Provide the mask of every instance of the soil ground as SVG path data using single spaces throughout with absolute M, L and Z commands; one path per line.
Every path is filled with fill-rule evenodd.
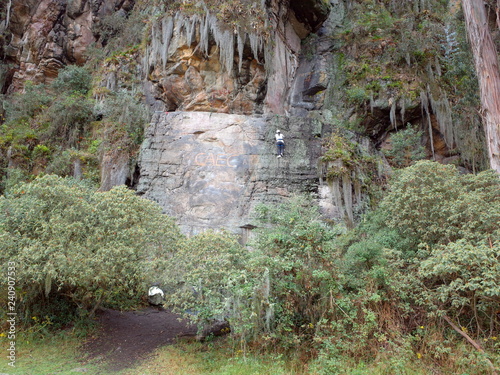
M 157 348 L 174 342 L 176 338 L 184 336 L 196 336 L 196 327 L 188 325 L 185 320 L 180 320 L 179 316 L 169 311 L 152 307 L 137 311 L 121 312 L 107 309 L 99 312 L 98 317 L 101 328 L 95 337 L 84 344 L 83 349 L 88 355 L 88 359 L 96 359 L 105 361 L 110 372 L 115 372 L 130 367 L 153 352 Z

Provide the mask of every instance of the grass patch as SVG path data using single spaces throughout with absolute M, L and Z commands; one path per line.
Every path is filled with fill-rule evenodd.
M 60 332 L 60 333 L 42 338 L 35 338 L 30 335 L 21 334 L 17 337 L 16 344 L 16 358 L 15 367 L 9 366 L 6 356 L 2 356 L 0 363 L 0 373 L 6 373 L 10 375 L 68 375 L 83 374 L 76 370 L 84 368 L 88 370 L 84 374 L 105 374 L 99 369 L 99 365 L 95 362 L 90 362 L 82 360 L 82 354 L 80 348 L 82 342 L 81 338 L 76 337 L 70 332 Z M 9 339 L 3 339 L 0 347 L 2 353 L 7 353 Z
M 346 358 L 336 361 L 332 358 L 325 361 L 312 361 L 309 365 L 299 362 L 298 358 L 292 361 L 278 355 L 253 353 L 245 355 L 240 351 L 234 351 L 232 346 L 225 338 L 206 343 L 184 342 L 162 347 L 151 353 L 150 357 L 136 363 L 135 367 L 112 373 L 118 375 L 289 375 L 313 375 L 334 374 L 357 375 L 383 375 L 390 374 L 413 375 L 426 375 L 436 366 L 426 364 L 421 357 L 411 359 L 404 356 L 383 356 L 371 363 L 356 362 Z M 81 348 L 83 340 L 71 332 L 65 331 L 41 339 L 22 334 L 17 339 L 16 367 L 10 367 L 4 355 L 0 361 L 0 374 L 17 375 L 109 375 L 110 371 L 104 359 L 87 360 Z M 7 353 L 8 343 L 5 337 L 0 344 L 1 353 Z M 443 374 L 461 373 L 451 369 L 441 368 Z M 335 370 L 330 369 L 334 365 Z
M 296 373 L 288 370 L 284 360 L 270 355 L 257 355 L 245 356 L 239 351 L 235 353 L 228 347 L 225 340 L 218 340 L 211 343 L 179 343 L 175 345 L 162 347 L 153 353 L 151 357 L 132 369 L 123 370 L 119 375 L 151 375 L 155 374 L 170 375 L 281 375 Z

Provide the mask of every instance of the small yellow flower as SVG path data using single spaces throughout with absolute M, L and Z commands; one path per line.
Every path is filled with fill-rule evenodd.
M 495 336 L 490 338 L 493 340 L 497 340 L 497 337 Z
M 5 337 L 8 336 L 4 333 L 0 333 L 0 337 Z
M 417 358 L 420 359 L 422 358 L 422 354 L 421 353 L 417 353 Z
M 421 326 L 418 328 L 423 329 L 424 329 L 424 326 Z

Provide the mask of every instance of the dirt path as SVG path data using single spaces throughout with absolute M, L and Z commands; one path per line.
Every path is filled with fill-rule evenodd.
M 195 336 L 197 327 L 188 326 L 185 321 L 179 321 L 179 316 L 168 311 L 149 308 L 139 311 L 122 312 L 111 310 L 105 310 L 99 313 L 98 317 L 102 327 L 96 338 L 92 339 L 85 344 L 83 348 L 90 358 L 99 358 L 108 363 L 108 371 L 113 372 L 118 371 L 131 366 L 137 361 L 144 358 L 157 348 L 161 346 L 173 343 L 177 336 Z

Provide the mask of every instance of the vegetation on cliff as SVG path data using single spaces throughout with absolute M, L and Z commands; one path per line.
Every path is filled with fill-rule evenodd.
M 447 157 L 459 154 L 461 164 L 472 170 L 481 170 L 488 167 L 484 133 L 479 115 L 478 86 L 460 7 L 455 2 L 435 1 L 425 5 L 411 2 L 387 2 L 354 2 L 349 21 L 337 37 L 344 42 L 342 48 L 347 86 L 345 91 L 347 100 L 356 107 L 355 128 L 375 137 L 380 137 L 381 133 L 388 130 L 392 132 L 405 128 L 408 123 L 423 130 L 423 139 L 431 159 L 440 153 Z M 387 116 L 385 128 L 380 128 L 380 116 Z
M 134 156 L 143 138 L 144 125 L 147 121 L 148 113 L 139 99 L 125 92 L 109 92 L 105 100 L 101 97 L 91 98 L 92 76 L 85 67 L 69 66 L 60 71 L 58 78 L 51 85 L 35 85 L 28 82 L 23 93 L 15 93 L 5 105 L 5 119 L 0 128 L 0 149 L 3 155 L 0 174 L 1 178 L 0 191 L 3 191 L 18 180 L 28 180 L 41 173 L 50 173 L 62 176 L 72 176 L 89 180 L 98 185 L 101 180 L 99 165 L 103 155 L 112 152 L 127 152 Z

